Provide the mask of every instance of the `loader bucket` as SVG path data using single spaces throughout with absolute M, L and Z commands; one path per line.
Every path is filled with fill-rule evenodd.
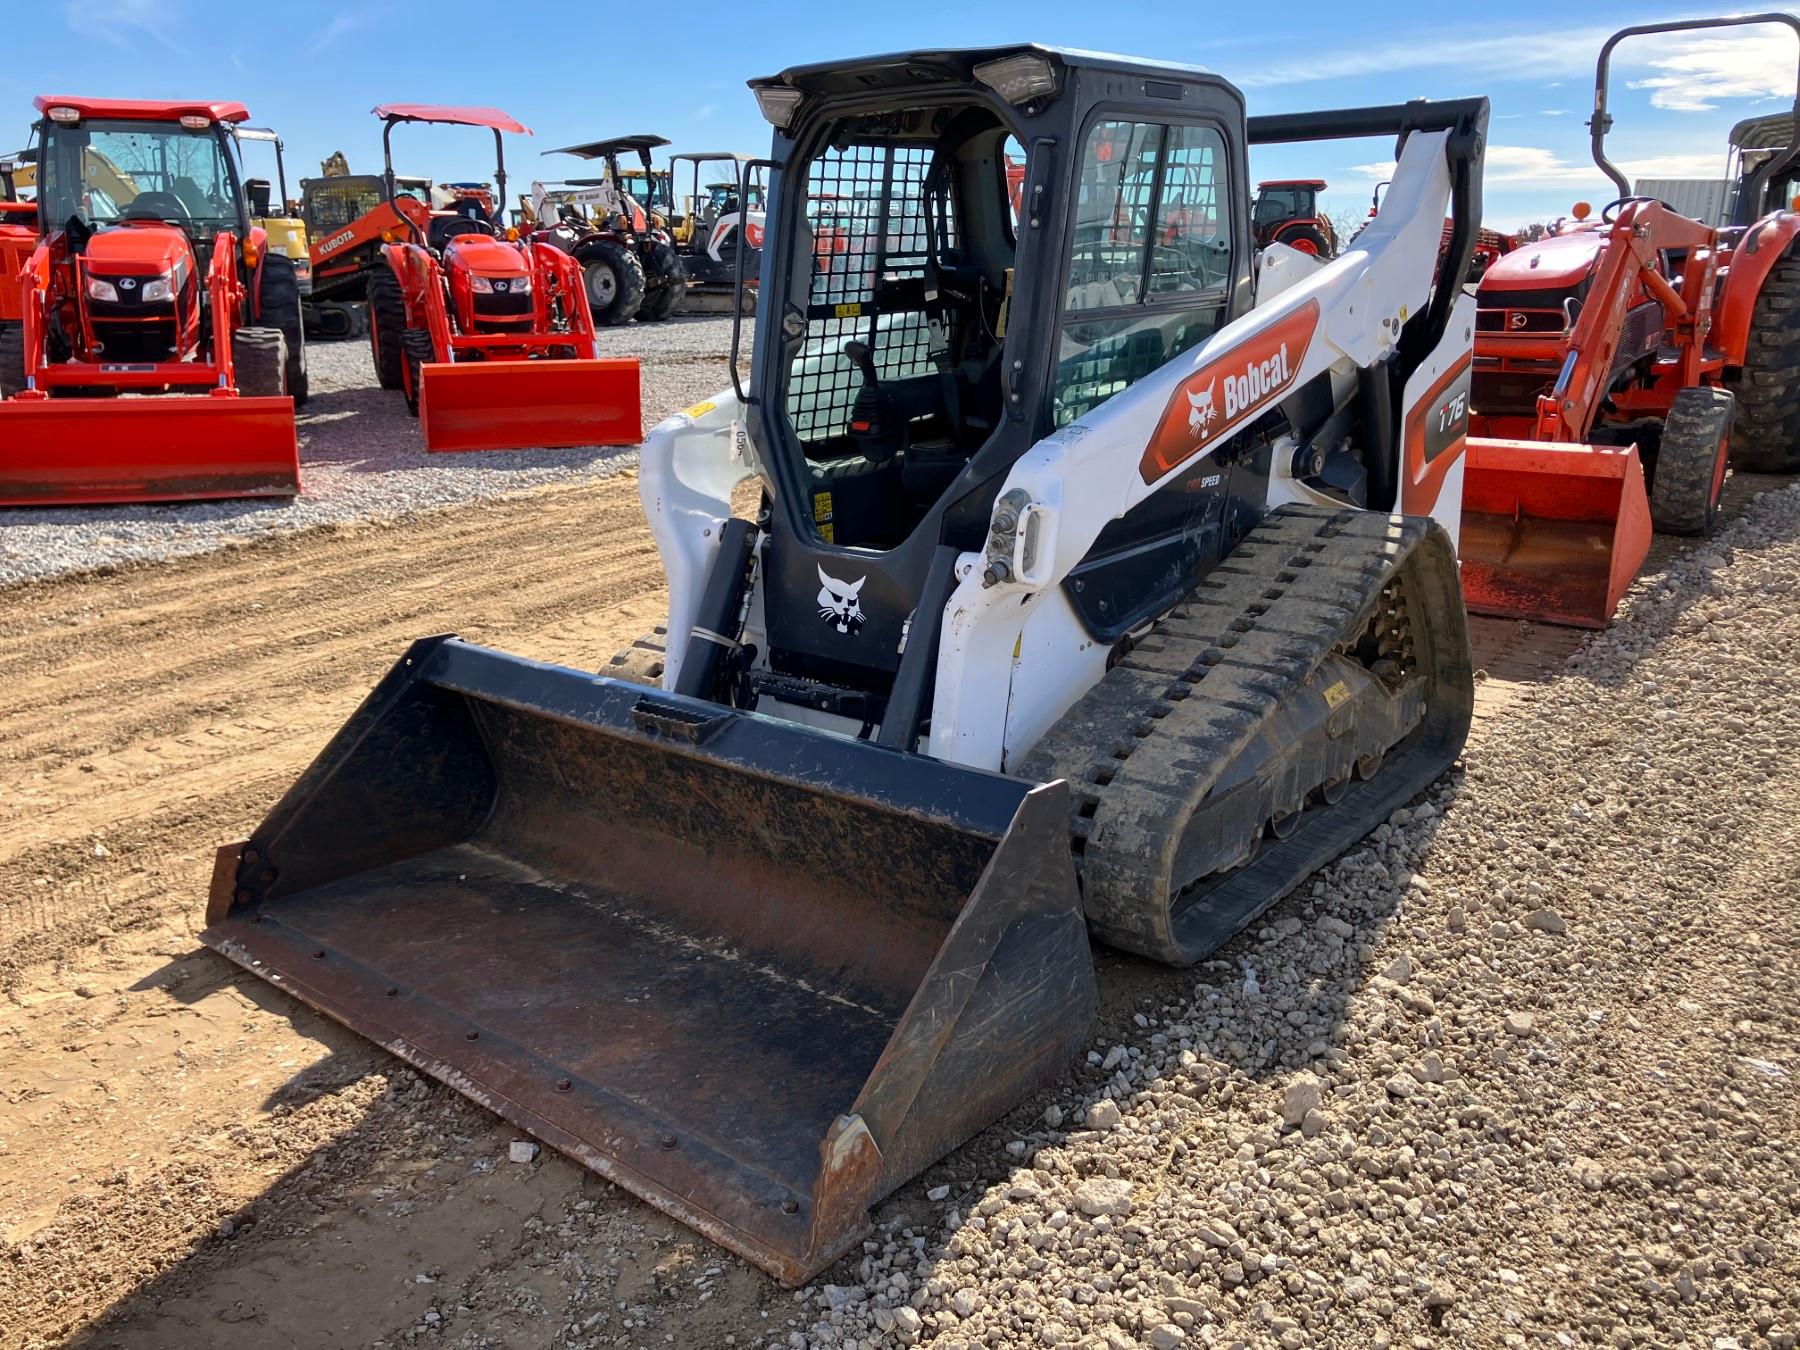
M 420 417 L 428 452 L 637 445 L 643 439 L 639 370 L 636 358 L 552 359 L 434 363 L 423 365 Z
M 1466 606 L 1471 612 L 1590 628 L 1605 628 L 1646 557 L 1652 532 L 1644 475 L 1635 445 L 1623 447 L 1469 438 L 1460 535 L 1461 573 Z
M 863 1235 L 869 1206 L 1062 1071 L 1090 1029 L 1096 990 L 1066 835 L 1066 785 L 1041 786 L 438 637 L 414 645 L 247 842 L 220 850 L 203 941 L 791 1284 L 815 1275 Z
M 131 398 L 16 398 L 0 401 L 0 506 L 14 507 L 198 500 L 243 497 L 293 497 L 299 490 L 299 466 L 293 405 L 288 397 L 213 397 L 200 394 Z

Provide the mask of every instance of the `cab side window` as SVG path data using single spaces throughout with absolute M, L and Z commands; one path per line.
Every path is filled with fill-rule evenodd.
M 1210 126 L 1102 120 L 1091 128 L 1084 143 L 1063 307 L 1061 352 L 1054 394 L 1054 424 L 1066 425 L 1210 335 L 1222 322 L 1228 300 L 1232 244 L 1224 139 Z

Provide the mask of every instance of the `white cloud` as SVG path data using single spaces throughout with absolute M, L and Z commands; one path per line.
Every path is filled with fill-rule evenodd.
M 1485 80 L 1512 78 L 1533 79 L 1552 72 L 1573 75 L 1592 68 L 1593 55 L 1611 32 L 1603 27 L 1584 27 L 1496 36 L 1487 34 L 1420 41 L 1416 38 L 1360 48 L 1339 47 L 1257 69 L 1233 73 L 1234 82 L 1247 88 L 1373 75 L 1391 75 L 1399 71 L 1447 67 L 1477 69 Z
M 1565 109 L 1543 109 L 1539 111 L 1539 115 L 1545 117 L 1560 117 L 1569 115 L 1569 110 Z
M 171 51 L 182 50 L 169 34 L 170 23 L 179 18 L 178 8 L 162 0 L 65 0 L 64 11 L 68 27 L 76 33 L 120 46 L 132 45 L 134 36 L 147 36 Z
M 1487 147 L 1483 175 L 1484 185 L 1515 184 L 1543 186 L 1572 183 L 1599 184 L 1605 182 L 1599 170 L 1588 162 L 1570 162 L 1556 152 L 1542 147 L 1492 144 Z M 1619 161 L 1619 166 L 1628 178 L 1717 178 L 1723 175 L 1724 157 L 1721 153 L 1676 153 Z M 1352 165 L 1348 171 L 1371 182 L 1391 179 L 1396 166 L 1394 160 Z
M 1330 49 L 1234 73 L 1235 83 L 1251 88 L 1449 68 L 1478 71 L 1484 83 L 1519 79 L 1553 89 L 1563 87 L 1564 78 L 1542 81 L 1550 73 L 1583 83 L 1591 76 L 1595 56 L 1612 31 L 1604 26 L 1580 26 L 1499 36 L 1485 33 Z M 1790 31 L 1763 26 L 1710 35 L 1676 34 L 1646 37 L 1624 43 L 1613 53 L 1614 91 L 1622 79 L 1630 88 L 1651 91 L 1653 106 L 1672 111 L 1707 111 L 1725 99 L 1790 97 L 1795 89 L 1796 51 Z
M 1710 111 L 1725 99 L 1792 98 L 1796 88 L 1796 56 L 1794 40 L 1789 32 L 1756 28 L 1703 37 L 1689 36 L 1673 49 L 1666 48 L 1649 58 L 1647 63 L 1657 74 L 1627 82 L 1631 90 L 1652 90 L 1651 105 L 1665 110 L 1687 112 Z
M 306 45 L 305 51 L 308 56 L 317 56 L 347 37 L 370 25 L 377 16 L 373 10 L 347 10 L 338 12 L 321 28 L 316 31 Z

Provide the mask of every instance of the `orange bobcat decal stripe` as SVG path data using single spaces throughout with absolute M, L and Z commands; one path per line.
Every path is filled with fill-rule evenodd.
M 1145 484 L 1154 484 L 1186 462 L 1209 451 L 1227 427 L 1242 422 L 1273 405 L 1293 389 L 1320 317 L 1320 304 L 1315 298 L 1273 325 L 1212 360 L 1182 382 L 1161 419 L 1140 462 L 1140 472 Z

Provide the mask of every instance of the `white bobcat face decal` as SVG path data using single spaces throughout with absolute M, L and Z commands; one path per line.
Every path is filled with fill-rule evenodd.
M 1209 384 L 1207 389 L 1197 394 L 1189 392 L 1186 396 L 1190 405 L 1188 424 L 1190 433 L 1197 437 L 1203 436 L 1207 428 L 1217 415 L 1214 403 L 1215 383 Z
M 860 591 L 867 579 L 866 575 L 850 584 L 829 576 L 820 565 L 817 569 L 822 586 L 817 598 L 820 617 L 833 625 L 840 634 L 854 634 L 865 620 L 859 601 Z

